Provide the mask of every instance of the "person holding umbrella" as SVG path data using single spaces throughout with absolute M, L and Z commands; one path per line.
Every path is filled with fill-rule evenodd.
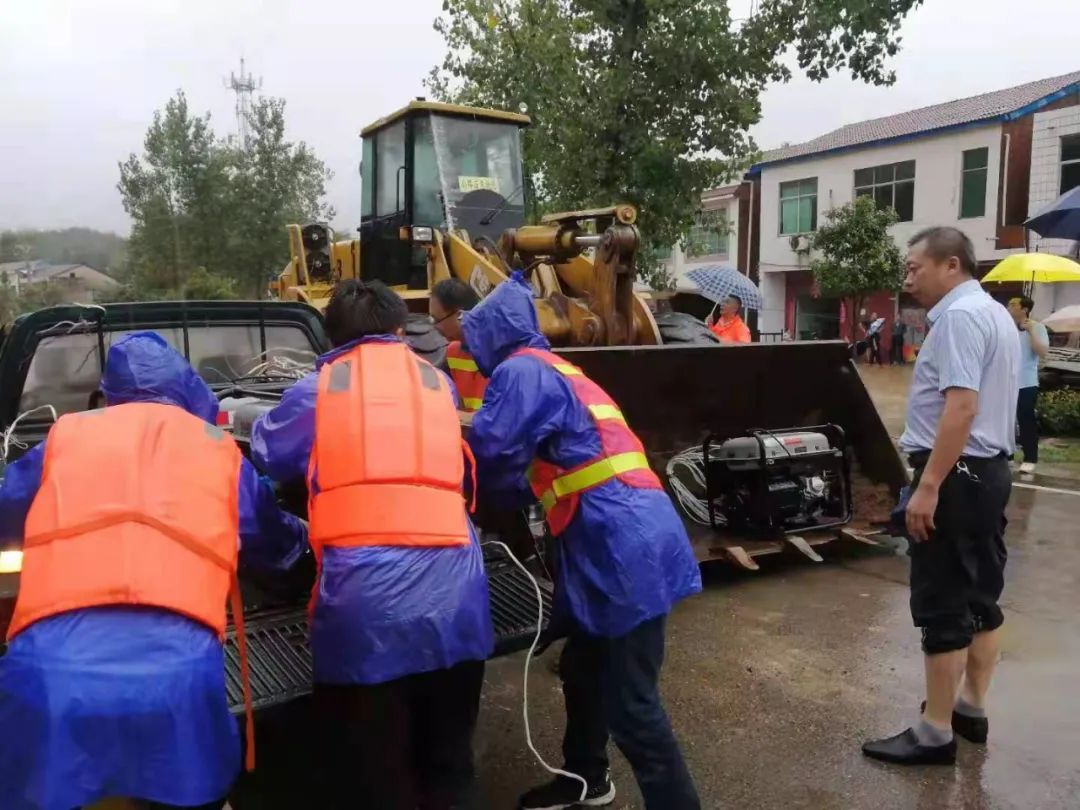
M 1029 318 L 1034 305 L 1032 299 L 1026 296 L 1011 298 L 1008 304 L 1008 311 L 1016 323 L 1019 331 L 1020 355 L 1019 388 L 1017 402 L 1017 423 L 1020 443 L 1023 453 L 1023 462 L 1020 466 L 1020 472 L 1027 474 L 1034 473 L 1038 458 L 1038 428 L 1035 408 L 1039 389 L 1038 367 L 1040 359 L 1046 358 L 1049 347 L 1049 339 L 1046 327 L 1041 323 Z
M 724 343 L 732 344 L 751 343 L 751 333 L 741 316 L 742 302 L 739 296 L 733 294 L 726 297 L 721 305 L 720 315 L 718 319 L 710 325 L 710 330 Z
M 685 277 L 697 286 L 701 295 L 714 302 L 715 306 L 706 323 L 721 342 L 729 344 L 752 342 L 751 332 L 740 314 L 744 308 L 760 310 L 762 305 L 760 291 L 749 278 L 734 268 L 721 265 L 694 268 Z M 718 319 L 714 321 L 713 316 L 717 307 L 721 310 Z

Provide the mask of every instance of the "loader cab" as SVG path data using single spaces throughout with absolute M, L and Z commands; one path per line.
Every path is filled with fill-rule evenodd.
M 506 228 L 517 228 L 525 223 L 525 188 L 519 131 L 530 123 L 527 115 L 418 100 L 362 130 L 362 179 L 361 264 L 365 278 L 379 279 L 390 285 L 404 285 L 413 290 L 428 287 L 426 229 L 467 231 L 472 241 L 484 236 L 495 241 Z

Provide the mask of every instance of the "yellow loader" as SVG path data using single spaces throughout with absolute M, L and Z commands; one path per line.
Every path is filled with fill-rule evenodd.
M 362 217 L 358 239 L 337 241 L 326 225 L 289 226 L 291 261 L 271 286 L 271 296 L 324 308 L 338 279 L 378 279 L 398 290 L 416 316 L 409 329 L 411 341 L 437 362 L 441 340 L 425 319 L 431 286 L 443 279 L 457 276 L 483 296 L 520 268 L 533 285 L 539 323 L 554 347 L 608 390 L 646 446 L 652 463 L 680 506 L 700 560 L 723 558 L 756 570 L 755 556 L 792 550 L 820 562 L 815 546 L 843 537 L 874 545 L 888 516 L 889 502 L 906 480 L 904 468 L 842 341 L 721 346 L 702 322 L 682 312 L 654 312 L 650 296 L 633 291 L 639 240 L 635 209 L 629 205 L 548 215 L 538 224 L 526 224 L 526 185 L 519 134 L 531 121 L 523 114 L 418 100 L 362 129 Z

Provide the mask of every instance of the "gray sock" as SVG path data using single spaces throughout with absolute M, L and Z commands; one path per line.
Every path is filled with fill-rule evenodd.
M 987 717 L 985 709 L 973 706 L 967 702 L 962 697 L 958 697 L 954 707 L 954 711 L 961 715 L 972 718 L 983 718 Z
M 939 746 L 944 745 L 952 741 L 953 737 L 952 729 L 942 729 L 935 726 L 924 719 L 920 718 L 913 728 L 920 744 L 926 746 Z

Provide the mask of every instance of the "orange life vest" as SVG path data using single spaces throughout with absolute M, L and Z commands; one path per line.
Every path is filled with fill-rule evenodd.
M 452 341 L 447 348 L 447 362 L 451 376 L 462 404 L 462 409 L 467 412 L 475 412 L 481 408 L 484 394 L 489 380 L 480 372 L 474 359 L 462 346 L 461 341 Z
M 600 455 L 568 470 L 538 459 L 534 460 L 528 474 L 532 490 L 543 506 L 552 535 L 557 536 L 563 532 L 576 514 L 581 494 L 608 481 L 615 479 L 630 487 L 642 489 L 661 489 L 662 485 L 650 466 L 641 442 L 628 426 L 619 408 L 607 394 L 578 368 L 550 352 L 533 349 L 523 349 L 513 354 L 535 357 L 565 377 L 579 401 L 589 409 L 599 435 L 602 449 Z
M 309 540 L 317 555 L 323 547 L 394 546 L 460 546 L 470 542 L 463 493 L 464 465 L 459 421 L 450 390 L 442 374 L 402 343 L 364 343 L 322 368 L 317 384 L 315 439 L 309 465 Z
M 227 599 L 231 596 L 248 714 L 248 768 L 254 767 L 254 747 L 240 596 L 236 577 L 239 539 L 238 483 L 242 458 L 237 445 L 222 430 L 174 406 L 150 403 L 132 403 L 61 417 L 51 429 L 46 444 L 41 484 L 26 517 L 23 566 L 15 611 L 8 632 L 9 640 L 37 621 L 73 610 L 111 605 L 149 606 L 178 613 L 208 626 L 225 640 Z

